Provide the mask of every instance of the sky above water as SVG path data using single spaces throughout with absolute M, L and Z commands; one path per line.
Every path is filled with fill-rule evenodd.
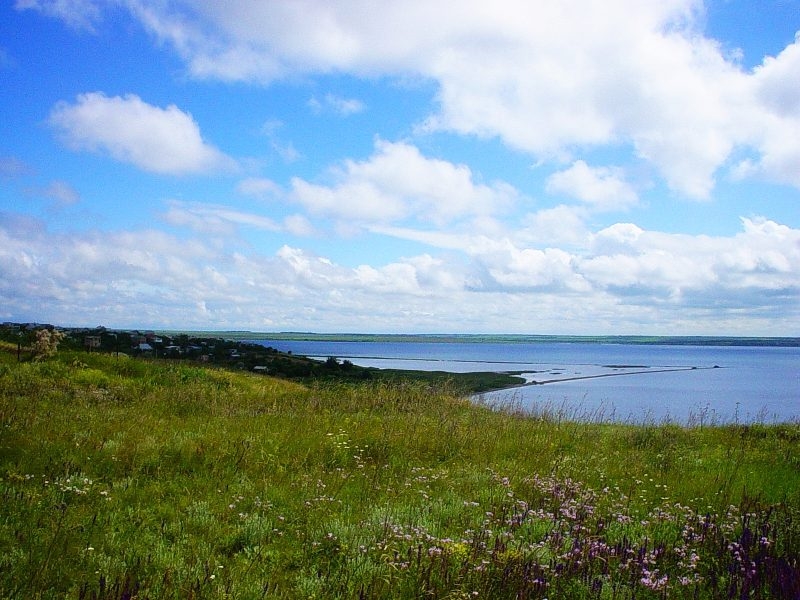
M 35 321 L 71 325 L 183 329 L 246 329 L 259 331 L 730 335 L 800 336 L 800 0 L 661 0 L 467 1 L 243 0 L 14 0 L 0 4 L 0 321 Z

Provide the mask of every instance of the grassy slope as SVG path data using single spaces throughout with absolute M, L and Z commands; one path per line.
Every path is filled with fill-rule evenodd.
M 800 425 L 692 429 L 584 424 L 495 413 L 421 382 L 307 387 L 259 376 L 82 354 L 63 354 L 51 362 L 16 364 L 13 354 L 0 352 L 0 598 L 141 598 L 406 597 L 513 597 L 721 597 L 749 588 L 767 596 L 799 589 L 800 517 Z

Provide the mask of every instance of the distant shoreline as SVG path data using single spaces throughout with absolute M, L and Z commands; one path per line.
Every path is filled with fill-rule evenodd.
M 165 330 L 161 333 L 183 333 L 235 340 L 249 340 L 256 341 L 271 340 L 280 341 L 394 343 L 518 343 L 522 344 L 551 343 L 649 345 L 739 347 L 800 347 L 800 337 L 710 336 L 642 336 L 624 335 L 594 336 L 562 335 L 490 334 L 378 334 L 344 333 L 280 332 Z

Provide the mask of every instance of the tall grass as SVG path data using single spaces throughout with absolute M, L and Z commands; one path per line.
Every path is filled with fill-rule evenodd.
M 673 425 L 635 426 L 573 421 L 555 413 L 526 416 L 473 405 L 446 387 L 417 383 L 328 384 L 308 387 L 263 377 L 177 364 L 155 363 L 97 355 L 62 353 L 57 360 L 18 364 L 11 353 L 0 358 L 0 597 L 5 598 L 656 598 L 799 597 L 800 589 L 800 428 L 797 424 L 683 428 Z

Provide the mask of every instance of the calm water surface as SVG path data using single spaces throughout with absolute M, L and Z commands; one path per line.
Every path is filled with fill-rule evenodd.
M 482 395 L 480 399 L 495 405 L 507 405 L 526 411 L 555 411 L 570 418 L 638 422 L 670 421 L 685 424 L 702 424 L 740 422 L 800 422 L 800 347 L 729 347 L 568 343 L 539 343 L 349 342 L 258 340 L 261 344 L 297 354 L 322 358 L 333 356 L 367 367 L 461 372 L 482 371 L 521 372 L 527 381 L 540 383 Z

